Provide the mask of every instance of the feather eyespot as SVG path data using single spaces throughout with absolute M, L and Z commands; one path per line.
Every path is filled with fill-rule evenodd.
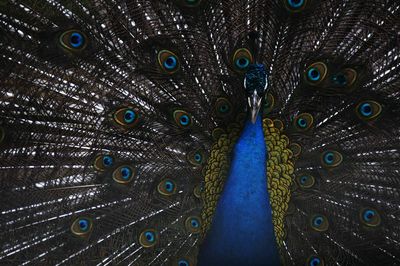
M 301 188 L 305 188 L 305 189 L 313 187 L 315 183 L 315 178 L 313 176 L 309 175 L 301 175 L 296 178 L 296 180 L 297 182 Z
M 332 82 L 336 85 L 342 87 L 346 86 L 347 84 L 347 80 L 346 76 L 342 73 L 338 73 L 332 76 Z
M 223 118 L 229 116 L 232 112 L 232 105 L 228 99 L 224 98 L 218 98 L 215 104 L 215 111 L 217 116 Z
M 94 164 L 94 168 L 99 171 L 103 171 L 107 169 L 108 168 L 112 167 L 114 163 L 114 159 L 112 156 L 108 155 L 98 155 L 95 159 Z
M 176 54 L 171 51 L 167 50 L 161 50 L 158 54 L 158 63 L 161 68 L 164 72 L 168 74 L 172 74 L 176 73 L 179 69 L 180 67 L 180 63 L 179 59 Z
M 182 266 L 193 266 L 194 264 L 192 259 L 188 256 L 181 256 L 176 258 L 175 258 L 172 263 L 171 265 Z
M 324 266 L 325 264 L 324 265 L 324 260 L 321 258 L 317 256 L 310 256 L 307 260 L 307 261 L 306 265 L 309 266 Z
M 242 73 L 246 71 L 249 66 L 249 65 L 254 63 L 254 59 L 252 54 L 248 49 L 244 48 L 239 48 L 241 49 L 237 49 L 234 54 L 232 60 L 232 64 L 235 70 L 236 71 Z
M 188 260 L 184 259 L 180 259 L 178 262 L 178 266 L 190 266 L 190 264 Z
M 308 0 L 283 0 L 285 4 L 286 9 L 289 11 L 294 12 L 298 12 L 302 11 L 306 7 Z
M 191 115 L 187 112 L 182 110 L 177 110 L 173 112 L 173 117 L 176 124 L 181 128 L 189 128 L 192 124 L 192 119 Z
M 195 8 L 200 6 L 203 1 L 201 0 L 175 0 L 175 1 L 179 6 L 189 8 Z
M 201 2 L 201 0 L 184 0 L 185 5 L 189 7 L 197 7 Z
M 160 194 L 165 196 L 169 196 L 175 194 L 177 189 L 176 184 L 172 179 L 165 179 L 159 183 L 157 187 L 157 189 Z
M 205 154 L 203 150 L 194 150 L 196 151 L 189 152 L 187 156 L 188 161 L 193 165 L 195 166 L 199 166 L 203 164 L 204 164 L 205 160 Z
M 347 68 L 333 75 L 332 76 L 332 82 L 335 86 L 340 87 L 348 87 L 352 86 L 355 82 L 357 78 L 357 71 L 351 68 Z
M 325 63 L 319 62 L 317 62 L 312 64 L 306 69 L 305 74 L 305 79 L 309 84 L 314 86 L 319 84 L 325 80 L 328 70 L 328 69 Z
M 87 217 L 79 217 L 72 223 L 71 228 L 71 232 L 75 235 L 81 237 L 87 237 L 91 232 L 93 228 L 93 224 L 92 219 L 91 219 Z
M 195 216 L 191 216 L 186 219 L 185 224 L 186 230 L 191 233 L 199 233 L 201 229 L 201 219 L 199 217 Z
M 368 121 L 369 121 L 376 118 L 380 115 L 382 111 L 382 107 L 378 102 L 372 101 L 364 101 L 357 105 L 356 110 L 358 117 L 363 120 Z
M 313 215 L 311 219 L 311 226 L 315 231 L 322 232 L 327 231 L 329 227 L 329 223 L 327 217 L 323 215 L 317 214 L 318 215 Z
M 136 170 L 130 166 L 126 165 L 121 165 L 123 166 L 120 166 L 113 171 L 112 177 L 114 181 L 120 184 L 126 184 L 130 183 L 133 179 L 136 173 Z
M 381 222 L 381 218 L 379 214 L 375 209 L 369 208 L 364 208 L 360 210 L 359 216 L 362 223 L 367 226 L 371 227 L 375 227 L 379 226 Z
M 158 233 L 156 230 L 152 229 L 146 229 L 140 234 L 139 238 L 139 242 L 141 246 L 145 248 L 149 248 L 154 246 L 158 243 L 159 237 Z
M 68 50 L 73 51 L 80 51 L 86 48 L 87 44 L 87 39 L 86 35 L 82 32 L 78 30 L 70 30 L 63 32 L 60 36 L 59 41 L 62 47 Z
M 329 151 L 331 150 L 324 152 L 321 157 L 322 165 L 327 168 L 331 168 L 339 166 L 342 162 L 343 161 L 343 157 L 339 152 L 335 151 Z
M 125 129 L 131 129 L 138 125 L 139 119 L 139 112 L 136 108 L 132 107 L 122 107 L 113 112 L 112 118 L 113 116 L 113 121 L 120 127 L 124 128 Z
M 312 115 L 308 113 L 303 113 L 299 115 L 294 119 L 294 123 L 297 130 L 301 131 L 305 131 L 311 128 L 313 124 L 314 120 Z

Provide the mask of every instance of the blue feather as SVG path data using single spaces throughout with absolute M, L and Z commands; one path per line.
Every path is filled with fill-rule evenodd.
M 258 116 L 255 125 L 248 121 L 234 149 L 230 172 L 226 181 L 218 203 L 211 227 L 201 248 L 198 259 L 198 265 L 202 266 L 225 265 L 280 265 L 272 221 L 272 214 L 267 187 L 266 166 L 267 152 L 263 133 L 261 116 Z

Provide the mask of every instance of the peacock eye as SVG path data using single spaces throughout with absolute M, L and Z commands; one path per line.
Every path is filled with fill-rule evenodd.
M 296 13 L 304 10 L 307 6 L 309 0 L 282 0 L 284 3 L 286 9 L 291 12 Z
M 332 76 L 332 80 L 333 84 L 339 87 L 348 87 L 352 85 L 353 85 L 357 78 L 357 73 L 354 69 L 348 68 L 345 69 L 333 75 Z
M 343 157 L 339 152 L 335 151 L 327 151 L 322 154 L 322 158 L 321 158 L 323 166 L 329 168 L 336 167 L 340 165 L 343 159 Z
M 360 214 L 359 214 L 361 222 L 365 225 L 372 227 L 375 227 L 381 224 L 381 219 L 379 213 L 374 209 L 368 208 L 364 208 L 360 210 Z
M 190 263 L 185 259 L 180 259 L 178 262 L 178 266 L 190 266 Z
M 298 130 L 303 131 L 305 131 L 309 129 L 313 124 L 313 117 L 311 114 L 307 113 L 303 113 L 299 115 L 294 119 L 295 126 Z
M 59 40 L 61 45 L 65 48 L 72 51 L 78 51 L 83 49 L 87 46 L 86 35 L 80 31 L 76 30 L 68 30 L 60 35 L 60 39 Z
M 175 182 L 171 179 L 165 179 L 159 183 L 157 189 L 159 193 L 163 195 L 168 196 L 172 195 L 176 193 L 176 186 Z
M 186 219 L 185 224 L 186 230 L 191 233 L 199 233 L 201 228 L 201 221 L 199 217 L 195 216 L 191 216 Z
M 179 70 L 180 63 L 178 58 L 176 54 L 168 50 L 163 50 L 158 53 L 158 62 L 162 70 L 168 74 L 173 74 Z
M 122 184 L 127 184 L 132 181 L 132 180 L 136 173 L 135 169 L 129 166 L 125 165 L 123 165 L 114 170 L 112 177 L 115 182 Z
M 194 150 L 196 151 L 189 152 L 187 156 L 188 161 L 195 166 L 197 166 L 202 165 L 205 161 L 205 156 L 204 151 L 200 150 Z
M 188 128 L 190 127 L 192 123 L 192 119 L 190 114 L 188 112 L 181 110 L 175 110 L 173 114 L 174 120 L 177 125 L 182 128 Z
M 253 57 L 251 53 L 248 49 L 244 48 L 241 48 L 236 50 L 233 56 L 233 65 L 235 70 L 242 73 L 247 69 L 249 65 L 253 63 L 254 61 Z
M 187 6 L 192 7 L 198 6 L 201 2 L 201 0 L 186 0 L 183 2 L 185 2 Z
M 346 86 L 347 84 L 347 80 L 346 76 L 342 73 L 338 73 L 332 76 L 332 82 L 336 85 L 342 87 Z
M 116 123 L 120 126 L 124 127 L 125 128 L 133 128 L 138 124 L 139 120 L 139 114 L 138 110 L 132 107 L 124 107 L 117 109 L 113 114 L 113 118 Z
M 287 3 L 290 8 L 295 9 L 299 9 L 303 7 L 305 3 L 305 0 L 287 0 Z
M 171 265 L 184 266 L 192 266 L 194 265 L 193 261 L 190 256 L 180 256 L 173 260 L 173 261 Z
M 108 155 L 98 155 L 95 159 L 94 164 L 94 168 L 99 171 L 103 171 L 108 168 L 114 165 L 114 160 L 112 156 Z
M 157 244 L 159 236 L 157 231 L 153 229 L 146 229 L 140 234 L 139 238 L 139 242 L 143 247 L 148 248 L 152 247 Z
M 319 232 L 323 232 L 329 229 L 329 223 L 327 218 L 323 215 L 318 214 L 313 216 L 312 215 L 311 223 L 311 227 L 315 230 Z
M 317 85 L 323 81 L 326 77 L 327 73 L 327 65 L 321 62 L 311 64 L 306 70 L 305 73 L 305 78 L 307 82 L 311 85 Z
M 378 103 L 374 101 L 364 101 L 357 105 L 356 110 L 358 117 L 363 120 L 368 121 L 378 117 L 381 114 L 382 110 L 382 106 Z
M 320 257 L 316 256 L 310 256 L 307 261 L 307 265 L 310 266 L 324 266 L 324 262 Z
M 215 105 L 215 109 L 217 116 L 221 117 L 225 117 L 230 115 L 232 111 L 232 104 L 225 98 L 218 98 Z
M 313 176 L 309 175 L 301 175 L 296 178 L 296 180 L 297 182 L 301 188 L 310 188 L 314 186 L 315 182 L 315 178 Z
M 82 217 L 78 218 L 72 223 L 71 228 L 72 233 L 77 236 L 85 237 L 89 235 L 92 230 L 93 224 L 91 219 L 86 217 Z
M 202 155 L 200 153 L 196 153 L 194 156 L 194 160 L 198 163 L 201 163 L 202 159 Z

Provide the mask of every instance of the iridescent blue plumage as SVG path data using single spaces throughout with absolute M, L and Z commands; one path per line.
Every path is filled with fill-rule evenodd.
M 255 65 L 250 65 L 247 72 L 245 76 L 245 87 L 248 94 L 252 94 L 253 91 L 255 91 L 260 95 L 258 96 L 264 95 L 267 84 L 267 76 L 266 71 L 264 65 L 260 64 L 253 64 Z
M 279 265 L 279 258 L 274 234 L 274 230 L 267 186 L 266 167 L 267 150 L 264 141 L 261 116 L 258 116 L 255 125 L 248 121 L 234 149 L 230 172 L 224 185 L 224 189 L 219 200 L 212 225 L 202 246 L 198 257 L 200 266 L 227 265 Z

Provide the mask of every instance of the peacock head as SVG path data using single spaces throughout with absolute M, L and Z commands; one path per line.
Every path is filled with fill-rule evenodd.
M 260 64 L 253 64 L 248 67 L 248 70 L 245 75 L 244 81 L 244 85 L 246 92 L 249 106 L 251 114 L 251 119 L 252 123 L 255 123 L 265 94 L 266 94 L 268 85 L 268 80 L 266 71 L 264 65 Z

